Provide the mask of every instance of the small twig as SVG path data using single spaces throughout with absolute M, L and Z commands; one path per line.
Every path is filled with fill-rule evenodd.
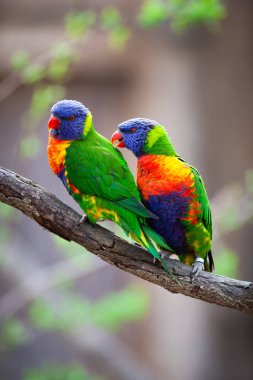
M 22 78 L 22 74 L 16 71 L 12 71 L 4 77 L 0 82 L 0 103 L 2 102 L 18 89 L 21 85 L 26 84 Z M 45 66 L 49 63 L 52 58 L 52 53 L 49 49 L 39 54 L 35 57 L 32 60 L 29 64 L 39 64 Z M 69 47 L 73 48 L 76 52 L 81 48 L 82 44 L 88 40 L 86 34 L 83 38 L 70 40 L 67 41 Z M 95 39 L 97 40 L 91 44 L 89 49 L 86 47 L 85 51 L 86 57 L 88 53 L 96 51 L 102 39 L 101 37 Z M 76 54 L 75 59 L 77 56 L 77 52 Z
M 189 278 L 191 268 L 174 260 L 168 260 L 170 268 L 180 282 L 181 286 L 175 283 L 158 264 L 153 264 L 151 256 L 146 251 L 127 242 L 117 237 L 111 232 L 98 225 L 94 226 L 89 223 L 84 223 L 78 227 L 80 215 L 63 203 L 53 195 L 32 181 L 8 170 L 0 167 L 0 201 L 17 208 L 45 228 L 69 241 L 74 241 L 107 262 L 150 282 L 159 285 L 170 292 L 183 294 L 198 299 L 247 313 L 253 316 L 253 283 L 226 278 L 205 272 L 201 273 L 197 280 L 192 283 Z

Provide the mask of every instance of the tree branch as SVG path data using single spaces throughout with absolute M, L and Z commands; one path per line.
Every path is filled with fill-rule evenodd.
M 167 259 L 168 265 L 180 282 L 181 286 L 174 282 L 158 264 L 153 264 L 151 255 L 144 250 L 117 237 L 113 233 L 98 225 L 91 225 L 88 221 L 78 226 L 80 215 L 72 209 L 63 203 L 52 194 L 32 181 L 8 170 L 0 167 L 0 201 L 18 209 L 38 223 L 43 227 L 69 241 L 74 241 L 110 264 L 150 282 L 156 284 L 173 293 L 180 293 L 187 296 L 226 307 L 253 315 L 253 283 L 227 278 L 204 272 L 191 284 L 189 276 L 191 268 L 175 260 Z

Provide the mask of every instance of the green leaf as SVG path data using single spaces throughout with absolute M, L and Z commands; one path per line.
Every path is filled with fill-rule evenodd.
M 63 98 L 66 90 L 63 86 L 55 85 L 49 85 L 47 86 L 42 86 L 36 89 L 33 93 L 30 108 L 28 114 L 29 119 L 33 122 L 40 120 L 43 116 L 48 115 L 51 107 L 55 102 Z
M 215 273 L 221 275 L 230 277 L 235 278 L 237 277 L 238 262 L 238 258 L 236 252 L 229 248 L 225 247 L 224 247 L 218 251 L 215 258 Z
M 100 23 L 102 27 L 108 29 L 112 29 L 119 26 L 121 23 L 121 15 L 118 9 L 114 7 L 107 7 L 103 8 L 100 14 Z
M 29 159 L 33 159 L 38 156 L 41 151 L 42 145 L 40 140 L 37 136 L 33 135 L 29 135 L 21 139 L 20 144 L 20 153 L 22 158 Z
M 220 20 L 225 16 L 225 12 L 224 7 L 219 0 L 193 0 L 189 2 L 185 2 L 184 6 L 180 9 L 179 7 L 176 16 L 172 19 L 173 23 L 173 27 L 182 30 L 192 25 L 207 23 L 209 24 L 216 23 Z
M 126 46 L 125 45 L 131 35 L 131 30 L 128 28 L 122 25 L 110 31 L 108 35 L 108 42 L 110 47 L 114 49 L 121 49 Z
M 161 23 L 167 19 L 167 4 L 163 1 L 145 0 L 140 11 L 138 18 L 139 24 L 144 27 L 152 27 L 156 26 Z
M 14 217 L 16 212 L 14 208 L 8 205 L 1 202 L 0 205 L 0 219 L 2 219 L 6 221 L 10 221 L 13 220 Z
M 1 329 L 2 330 L 1 337 L 0 342 L 1 340 L 1 345 L 6 346 L 14 347 L 22 343 L 26 340 L 27 336 L 27 334 L 26 330 L 19 320 L 15 318 L 10 318 L 9 320 L 4 323 Z
M 29 369 L 25 371 L 22 380 L 104 380 L 100 377 L 94 376 L 89 374 L 82 365 L 81 363 L 64 364 L 52 363 L 47 363 L 40 369 Z
M 48 76 L 52 79 L 56 81 L 61 79 L 66 78 L 67 75 L 69 70 L 70 62 L 69 62 L 65 60 L 52 60 L 49 65 L 47 72 L 48 72 Z
M 35 328 L 37 328 L 43 330 L 60 330 L 64 328 L 65 327 L 62 322 L 57 316 L 57 314 L 47 303 L 40 299 L 38 299 L 32 303 L 29 309 L 29 315 L 31 322 Z
M 12 56 L 10 61 L 11 67 L 15 70 L 21 71 L 22 70 L 29 64 L 29 57 L 28 53 L 24 50 L 17 50 Z
M 72 37 L 74 38 L 78 38 L 85 34 L 87 32 L 88 28 L 92 26 L 95 23 L 96 19 L 96 13 L 90 10 L 86 10 L 88 11 L 76 12 L 78 11 L 73 11 L 67 14 L 65 18 L 66 29 L 68 34 Z
M 185 29 L 191 25 L 207 23 L 210 24 L 218 24 L 216 23 L 225 17 L 225 9 L 220 0 L 145 0 L 140 11 L 138 18 L 140 25 L 147 27 L 154 27 L 167 20 L 171 21 L 172 28 L 178 31 Z
M 55 44 L 52 49 L 51 52 L 52 57 L 56 59 L 66 59 L 71 60 L 72 54 L 72 50 L 70 46 L 66 43 L 57 43 L 59 44 Z
M 220 222 L 220 227 L 222 232 L 231 232 L 237 230 L 240 226 L 240 211 L 238 208 L 234 207 L 230 207 L 229 209 L 224 210 L 223 214 L 220 217 L 219 224 Z
M 72 294 L 72 293 L 65 292 L 64 303 L 58 305 L 56 310 L 47 303 L 41 299 L 34 301 L 31 306 L 29 312 L 31 322 L 33 325 L 35 327 L 42 330 L 64 330 L 71 329 L 84 324 L 87 323 L 90 305 L 90 304 L 83 296 L 82 298 Z
M 71 47 L 64 43 L 61 43 L 56 45 L 52 48 L 51 55 L 52 53 L 52 59 L 48 66 L 47 71 L 48 76 L 52 79 L 56 81 L 59 80 L 66 78 L 67 75 L 69 71 L 70 65 L 73 60 L 72 52 Z
M 39 81 L 43 79 L 45 74 L 45 69 L 42 65 L 38 64 L 34 64 L 25 68 L 22 74 L 23 80 L 26 84 L 32 84 Z
M 34 327 L 43 330 L 66 330 L 76 328 L 85 324 L 94 324 L 112 331 L 117 331 L 124 324 L 133 321 L 142 319 L 147 313 L 149 302 L 148 293 L 142 288 L 132 286 L 121 291 L 108 294 L 101 299 L 92 304 L 90 301 L 69 291 L 64 292 L 63 302 L 58 304 L 56 309 L 41 299 L 38 299 L 31 304 L 29 311 L 30 320 Z
M 104 297 L 92 306 L 91 313 L 91 320 L 96 324 L 105 328 L 113 331 L 117 331 L 122 325 L 131 321 L 142 319 L 146 316 L 148 309 L 149 304 L 149 300 L 148 295 L 144 288 L 136 287 L 137 286 L 132 286 L 119 292 L 110 293 Z

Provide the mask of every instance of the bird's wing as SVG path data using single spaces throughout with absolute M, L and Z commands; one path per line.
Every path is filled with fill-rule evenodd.
M 201 219 L 204 225 L 212 237 L 212 218 L 210 206 L 208 197 L 204 184 L 203 180 L 197 169 L 192 166 L 191 165 L 192 172 L 194 176 L 195 183 L 197 195 L 198 202 L 200 203 L 201 207 Z
M 82 193 L 97 196 L 115 202 L 120 206 L 138 215 L 145 217 L 155 217 L 141 204 L 140 197 L 134 179 L 122 155 L 108 142 L 105 147 L 101 144 L 88 144 L 84 141 L 74 141 L 67 149 L 66 159 L 65 163 L 67 172 L 67 176 L 70 182 Z

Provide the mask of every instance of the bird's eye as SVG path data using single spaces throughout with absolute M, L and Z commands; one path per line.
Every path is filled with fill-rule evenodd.
M 76 118 L 76 116 L 74 115 L 72 115 L 68 117 L 67 116 L 66 120 L 71 121 L 75 120 Z
M 118 130 L 121 132 L 125 134 L 132 134 L 136 132 L 137 130 L 137 128 L 133 127 L 132 128 L 124 130 Z

